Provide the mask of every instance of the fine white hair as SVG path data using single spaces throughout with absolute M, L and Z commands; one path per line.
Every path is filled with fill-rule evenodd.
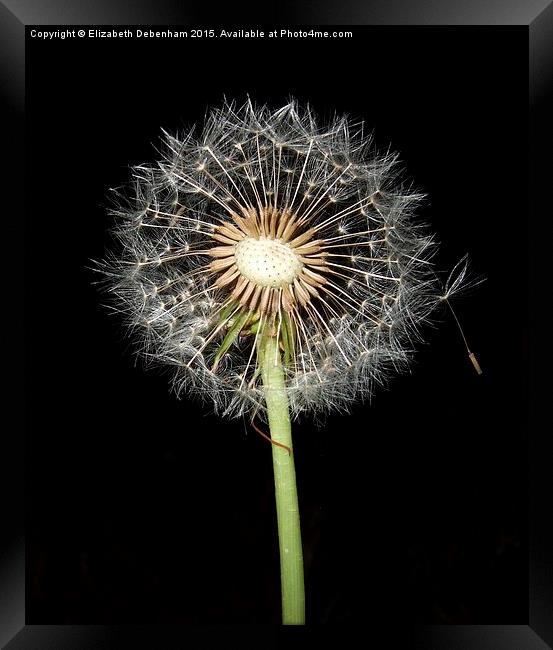
M 318 415 L 347 408 L 354 400 L 367 398 L 393 374 L 407 368 L 420 334 L 420 326 L 430 315 L 442 290 L 430 262 L 436 245 L 427 227 L 413 215 L 424 196 L 401 179 L 396 153 L 379 154 L 362 126 L 340 115 L 321 125 L 312 110 L 293 101 L 276 110 L 246 102 L 242 107 L 227 103 L 209 113 L 202 128 L 174 136 L 164 133 L 159 163 L 133 167 L 133 191 L 116 191 L 114 245 L 100 266 L 116 309 L 122 314 L 136 342 L 138 351 L 147 362 L 173 368 L 173 385 L 177 393 L 192 392 L 213 405 L 215 411 L 226 416 L 264 414 L 263 392 L 256 366 L 254 332 L 239 332 L 223 355 L 217 355 L 232 318 L 220 319 L 229 302 L 229 288 L 215 285 L 208 251 L 217 227 L 241 207 L 269 205 L 296 215 L 324 252 L 325 280 L 308 302 L 294 310 L 295 353 L 285 366 L 287 394 L 293 418 L 303 412 Z M 457 290 L 454 281 L 447 291 Z

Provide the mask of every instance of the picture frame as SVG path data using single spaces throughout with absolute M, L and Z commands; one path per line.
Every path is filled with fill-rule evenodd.
M 339 14 L 330 6 L 321 7 L 320 16 L 312 16 L 291 4 L 284 4 L 275 16 L 254 21 L 259 25 L 274 22 L 287 25 L 317 24 L 418 25 L 486 25 L 498 30 L 513 26 L 528 33 L 529 98 L 529 232 L 539 229 L 543 213 L 547 214 L 546 190 L 548 174 L 546 165 L 548 122 L 553 64 L 549 35 L 553 33 L 553 8 L 545 2 L 522 6 L 516 2 L 498 8 L 495 3 L 472 3 L 461 10 L 452 3 L 434 2 L 414 10 L 412 3 L 376 2 L 360 6 L 350 1 L 341 6 Z M 537 298 L 541 291 L 540 255 L 530 256 L 526 326 L 528 330 L 527 368 L 530 410 L 528 414 L 529 516 L 528 544 L 529 562 L 529 609 L 527 625 L 448 625 L 420 626 L 403 639 L 404 647 L 436 649 L 456 647 L 469 648 L 524 648 L 542 650 L 553 643 L 553 625 L 550 614 L 553 595 L 551 534 L 548 529 L 550 480 L 547 464 L 549 443 L 541 428 L 540 404 L 548 403 L 540 398 L 546 388 L 537 381 L 539 360 Z M 25 605 L 24 434 L 22 426 L 20 431 L 13 430 L 6 444 L 10 470 L 6 475 L 5 537 L 0 572 L 2 621 L 0 643 L 9 650 L 44 647 L 66 648 L 123 647 L 129 643 L 172 647 L 191 638 L 208 645 L 223 637 L 240 639 L 246 636 L 277 644 L 293 631 L 252 627 L 220 630 L 148 626 L 25 625 Z M 5 2 L 0 8 L 2 24 L 4 99 L 10 126 L 8 142 L 11 196 L 24 196 L 23 167 L 25 53 L 25 28 L 34 25 L 78 28 L 90 25 L 160 25 L 209 24 L 199 13 L 168 3 L 141 3 L 131 18 L 114 2 L 107 7 L 67 8 L 61 3 L 50 3 L 47 8 Z M 23 384 L 32 385 L 32 377 L 24 377 L 19 358 L 16 354 L 6 395 L 10 422 L 22 425 L 23 413 L 33 405 L 20 402 Z M 20 317 L 12 325 L 14 342 L 10 347 L 17 351 L 25 348 Z M 11 240 L 22 236 L 20 219 L 9 222 Z M 307 630 L 315 636 L 321 632 Z

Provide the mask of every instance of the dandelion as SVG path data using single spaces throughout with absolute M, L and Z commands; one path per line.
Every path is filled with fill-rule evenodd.
M 353 124 L 345 117 L 335 117 L 327 125 L 318 124 L 312 111 L 292 102 L 275 111 L 247 102 L 242 108 L 227 104 L 209 114 L 202 130 L 175 137 L 165 133 L 159 164 L 133 168 L 134 191 L 129 199 L 117 192 L 116 225 L 117 248 L 101 265 L 110 289 L 146 360 L 172 367 L 175 391 L 196 393 L 224 417 L 256 416 L 268 421 L 272 440 L 280 547 L 284 623 L 304 623 L 303 567 L 290 421 L 302 413 L 314 415 L 347 410 L 354 400 L 368 398 L 390 375 L 407 367 L 423 324 L 439 301 L 440 285 L 429 261 L 436 246 L 426 226 L 414 218 L 414 211 L 424 197 L 399 179 L 397 154 L 378 154 L 361 124 Z

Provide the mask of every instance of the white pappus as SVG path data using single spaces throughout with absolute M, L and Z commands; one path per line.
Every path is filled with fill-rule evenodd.
M 213 405 L 216 412 L 229 416 L 263 414 L 265 410 L 256 357 L 257 338 L 263 326 L 272 328 L 283 353 L 288 398 L 291 415 L 346 410 L 353 400 L 369 397 L 388 376 L 407 367 L 421 326 L 438 303 L 442 288 L 429 261 L 436 246 L 426 225 L 415 218 L 414 211 L 424 197 L 402 181 L 397 168 L 397 154 L 379 155 L 360 124 L 352 124 L 347 117 L 338 117 L 319 125 L 312 110 L 293 101 L 275 111 L 247 102 L 242 108 L 228 103 L 210 112 L 202 129 L 179 136 L 165 134 L 159 163 L 133 167 L 133 192 L 117 192 L 114 233 L 117 241 L 100 266 L 117 310 L 122 313 L 145 359 L 172 368 L 176 392 L 191 391 Z

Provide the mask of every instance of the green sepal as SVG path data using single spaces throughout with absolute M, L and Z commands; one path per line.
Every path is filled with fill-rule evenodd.
M 237 302 L 233 301 L 222 310 L 221 311 L 219 315 L 219 324 L 220 324 L 227 320 L 227 319 L 237 308 Z
M 237 315 L 233 320 L 232 324 L 226 334 L 215 356 L 212 368 L 212 371 L 215 371 L 221 358 L 228 350 L 232 344 L 239 335 L 250 315 L 249 311 L 245 310 Z
M 249 333 L 253 334 L 257 334 L 258 330 L 259 330 L 260 322 L 258 319 L 257 321 L 252 323 L 248 330 Z
M 292 359 L 295 359 L 295 339 L 293 326 L 289 314 L 284 310 L 281 325 L 281 334 L 282 344 L 284 351 L 284 356 L 283 363 L 285 367 L 289 367 Z

